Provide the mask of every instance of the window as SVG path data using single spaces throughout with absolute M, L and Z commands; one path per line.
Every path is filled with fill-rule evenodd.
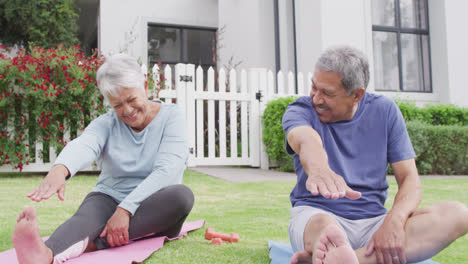
M 427 0 L 371 0 L 372 7 L 374 70 L 375 88 L 379 91 L 431 92 L 432 92 L 428 19 L 428 5 Z
M 148 61 L 151 67 L 156 63 L 161 62 L 164 64 L 174 65 L 178 63 L 191 63 L 196 65 L 200 65 L 204 68 L 216 65 L 216 29 L 193 28 L 173 26 L 155 25 L 148 25 Z

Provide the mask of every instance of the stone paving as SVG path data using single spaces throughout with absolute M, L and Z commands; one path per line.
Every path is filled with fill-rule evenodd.
M 206 166 L 202 167 L 191 167 L 187 169 L 199 172 L 228 181 L 233 182 L 250 182 L 273 181 L 288 181 L 297 179 L 295 173 L 287 172 L 282 172 L 271 170 L 264 170 L 257 168 L 231 167 L 227 166 Z M 456 175 L 452 176 L 442 175 L 422 175 L 421 178 L 468 178 L 468 175 Z M 392 175 L 387 177 L 393 177 Z

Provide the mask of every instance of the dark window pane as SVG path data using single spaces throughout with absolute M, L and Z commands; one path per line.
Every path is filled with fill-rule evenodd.
M 215 32 L 206 30 L 186 29 L 183 30 L 184 48 L 184 58 L 186 62 L 191 63 L 198 65 L 214 65 L 216 61 L 214 57 L 214 50 L 216 45 L 215 40 Z
M 395 33 L 385 32 L 381 32 L 373 31 L 373 43 L 374 65 L 375 90 L 391 90 L 395 91 L 399 90 L 399 76 L 398 55 L 397 36 Z
M 403 88 L 404 91 L 410 91 L 431 92 L 430 82 L 429 51 L 428 37 L 424 35 L 406 34 L 401 34 L 402 52 Z
M 385 26 L 395 26 L 395 11 L 394 0 L 373 0 L 371 1 L 372 11 L 372 24 L 374 25 Z
M 400 9 L 401 23 L 401 27 L 406 28 L 410 28 L 427 29 L 426 16 L 426 11 L 427 7 L 425 5 L 426 1 L 422 0 L 400 0 Z
M 148 61 L 164 61 L 177 62 L 181 60 L 180 47 L 181 43 L 180 36 L 180 29 L 175 28 L 152 26 L 148 26 Z
M 427 0 L 372 0 L 372 22 L 375 27 L 373 32 L 374 74 L 376 90 L 400 90 L 405 91 L 428 92 L 432 92 L 430 65 L 429 36 L 427 31 L 428 27 L 427 16 Z M 419 29 L 424 31 L 410 33 L 402 33 L 409 31 L 406 29 Z M 395 22 L 395 10 L 399 12 L 399 21 Z

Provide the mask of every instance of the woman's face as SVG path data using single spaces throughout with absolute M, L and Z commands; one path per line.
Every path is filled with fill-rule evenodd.
M 112 106 L 119 119 L 133 129 L 138 132 L 144 129 L 151 120 L 150 115 L 150 102 L 147 98 L 148 94 L 148 90 L 145 84 L 145 89 L 131 88 L 121 88 L 117 96 L 116 97 L 112 96 L 108 97 L 110 105 Z

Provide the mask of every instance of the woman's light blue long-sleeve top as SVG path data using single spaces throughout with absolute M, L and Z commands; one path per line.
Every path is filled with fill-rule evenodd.
M 88 167 L 96 160 L 101 170 L 98 181 L 92 191 L 106 193 L 119 202 L 119 206 L 127 210 L 133 215 L 142 202 L 153 193 L 166 186 L 181 183 L 186 161 L 188 154 L 184 116 L 182 111 L 177 105 L 169 104 L 162 104 L 159 112 L 153 120 L 142 131 L 137 133 L 119 119 L 113 110 L 93 120 L 80 136 L 72 141 L 65 147 L 57 158 L 54 164 L 62 164 L 67 167 L 71 177 L 80 170 Z

